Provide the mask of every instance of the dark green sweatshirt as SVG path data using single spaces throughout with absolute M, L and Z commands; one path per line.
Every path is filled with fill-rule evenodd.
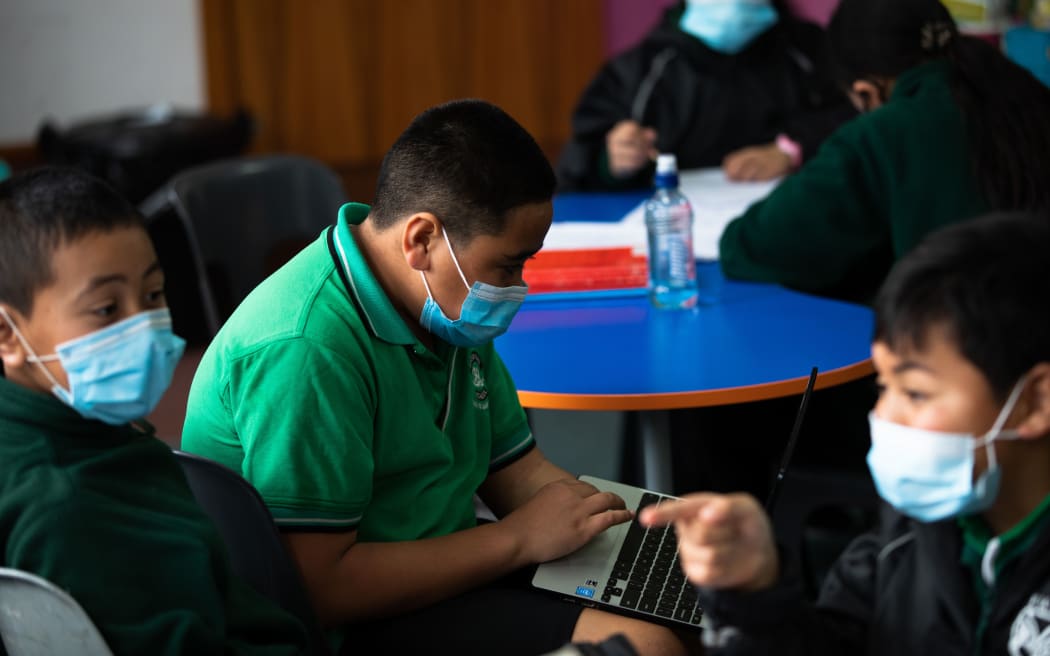
M 934 229 L 985 213 L 987 205 L 977 188 L 963 116 L 953 96 L 950 83 L 951 67 L 945 62 L 931 62 L 905 72 L 898 79 L 889 101 L 877 110 L 858 117 L 835 132 L 805 166 L 727 226 L 720 241 L 720 260 L 727 277 L 778 283 L 808 292 L 863 302 L 870 301 L 894 262 Z
M 165 444 L 129 426 L 116 427 L 84 418 L 50 395 L 35 393 L 0 377 L 0 550 L 2 565 L 36 573 L 68 591 L 88 613 L 115 654 L 302 654 L 306 640 L 302 625 L 232 576 L 220 536 L 195 502 L 177 462 Z

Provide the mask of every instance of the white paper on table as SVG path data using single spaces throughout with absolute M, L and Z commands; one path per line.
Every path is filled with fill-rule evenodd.
M 543 250 L 566 250 L 590 248 L 607 248 L 628 246 L 638 253 L 644 254 L 647 250 L 646 242 L 647 236 L 643 227 L 622 221 L 613 223 L 605 222 L 580 222 L 566 221 L 553 223 L 545 238 Z
M 719 167 L 684 171 L 680 173 L 680 190 L 689 198 L 694 210 L 693 238 L 695 257 L 702 259 L 718 259 L 718 241 L 729 221 L 743 213 L 752 203 L 765 197 L 780 180 L 761 182 L 730 182 Z M 644 223 L 643 202 L 616 223 L 596 222 L 559 222 L 552 224 L 544 243 L 544 250 L 556 250 L 628 246 L 640 253 L 647 253 L 647 241 Z

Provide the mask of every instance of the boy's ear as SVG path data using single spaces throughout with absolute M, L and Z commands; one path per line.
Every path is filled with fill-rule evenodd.
M 1028 372 L 1026 385 L 1027 389 L 1022 397 L 1023 402 L 1027 405 L 1025 416 L 1017 428 L 1022 438 L 1035 439 L 1050 435 L 1050 363 L 1039 363 Z
M 406 261 L 412 268 L 421 271 L 429 269 L 432 250 L 437 242 L 441 241 L 441 234 L 442 226 L 440 221 L 434 214 L 427 212 L 420 212 L 408 217 L 401 234 L 401 248 Z
M 23 365 L 27 355 L 24 347 L 9 322 L 16 316 L 20 316 L 15 309 L 5 304 L 0 304 L 4 311 L 0 313 L 0 359 L 3 363 L 5 371 L 10 371 Z
M 853 82 L 850 90 L 860 102 L 859 109 L 863 112 L 869 112 L 879 108 L 883 104 L 882 91 L 878 84 L 871 80 L 861 79 Z

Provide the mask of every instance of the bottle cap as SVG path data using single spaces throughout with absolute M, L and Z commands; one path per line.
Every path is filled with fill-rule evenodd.
M 677 173 L 677 162 L 675 154 L 659 154 L 657 160 L 656 175 Z

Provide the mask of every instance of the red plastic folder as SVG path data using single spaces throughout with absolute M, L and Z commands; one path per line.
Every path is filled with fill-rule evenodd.
M 523 276 L 531 292 L 536 293 L 579 291 L 632 288 L 646 286 L 648 277 L 647 258 L 643 255 L 636 255 L 630 247 L 542 251 L 526 263 Z

